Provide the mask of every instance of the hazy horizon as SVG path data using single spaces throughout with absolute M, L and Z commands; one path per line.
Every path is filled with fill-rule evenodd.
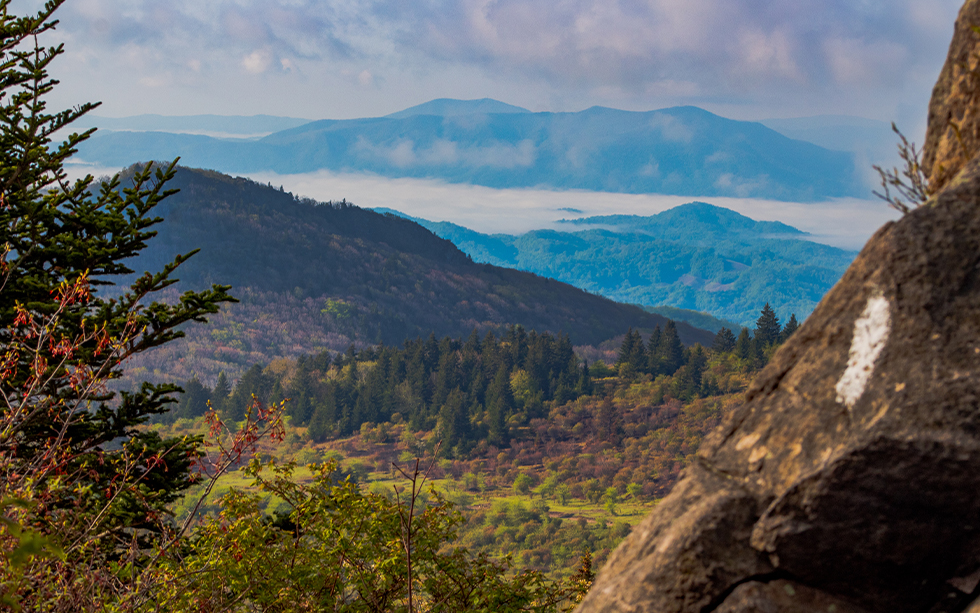
M 526 189 L 500 189 L 447 182 L 433 179 L 387 178 L 369 174 L 319 171 L 302 174 L 279 174 L 271 172 L 233 174 L 284 189 L 300 197 L 307 197 L 321 202 L 345 200 L 363 208 L 388 208 L 410 216 L 435 221 L 446 221 L 483 233 L 519 234 L 538 229 L 573 231 L 577 229 L 558 220 L 613 214 L 652 215 L 689 202 L 701 201 L 729 209 L 758 221 L 780 221 L 811 234 L 806 239 L 850 250 L 859 250 L 875 231 L 888 221 L 899 218 L 900 214 L 878 199 L 841 198 L 815 203 L 802 203 L 746 198 L 675 196 L 652 194 L 630 194 L 576 190 Z M 89 174 L 98 177 L 118 172 L 119 168 L 106 168 L 77 163 L 67 167 L 72 179 Z

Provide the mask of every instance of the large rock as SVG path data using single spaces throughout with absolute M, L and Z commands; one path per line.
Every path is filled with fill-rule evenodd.
M 934 90 L 929 108 L 928 125 L 921 167 L 929 179 L 931 189 L 936 192 L 942 189 L 976 153 L 980 145 L 980 34 L 973 28 L 980 25 L 980 0 L 967 0 L 960 11 L 948 56 Z
M 963 149 L 970 157 L 925 206 L 880 229 L 794 337 L 781 349 L 748 390 L 745 404 L 707 440 L 675 489 L 613 554 L 578 611 L 735 612 L 757 611 L 906 613 L 964 611 L 980 584 L 980 158 L 975 157 L 980 134 Z M 944 107 L 973 126 L 980 101 L 954 79 L 945 87 L 941 78 L 936 95 L 953 96 Z M 980 19 L 980 0 L 969 0 L 962 10 L 952 51 Z M 958 154 L 942 139 L 930 149 L 945 173 Z

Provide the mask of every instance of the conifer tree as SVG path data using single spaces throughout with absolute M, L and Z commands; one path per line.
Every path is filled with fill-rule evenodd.
M 469 417 L 467 413 L 464 394 L 459 388 L 455 388 L 448 395 L 445 402 L 440 409 L 436 430 L 437 438 L 440 442 L 440 454 L 446 457 L 452 457 L 454 449 L 458 451 L 465 444 L 469 437 Z
M 754 338 L 758 346 L 760 351 L 764 350 L 780 341 L 781 329 L 780 323 L 774 311 L 768 302 L 764 306 L 756 323 Z
M 660 345 L 660 354 L 662 357 L 660 374 L 672 375 L 683 365 L 684 359 L 683 346 L 681 342 L 677 331 L 675 322 L 669 319 L 662 333 Z
M 224 370 L 220 371 L 214 387 L 211 393 L 210 398 L 212 404 L 212 408 L 219 412 L 223 411 L 224 404 L 231 394 L 231 387 Z
M 204 415 L 206 412 L 211 393 L 194 375 L 183 387 L 184 392 L 181 396 L 179 404 L 175 416 L 179 418 L 188 418 L 192 419 Z
M 658 324 L 654 330 L 649 339 L 647 352 L 648 362 L 646 371 L 655 377 L 660 374 L 662 358 L 660 345 L 662 334 Z
M 692 397 L 697 395 L 701 388 L 702 381 L 702 377 L 707 365 L 707 355 L 703 348 L 700 344 L 696 344 L 690 350 L 688 360 L 684 367 L 679 371 L 679 391 L 681 396 Z
M 780 342 L 784 342 L 789 339 L 792 335 L 799 327 L 799 323 L 796 318 L 793 313 L 783 328 L 780 339 Z
M 735 344 L 735 352 L 739 358 L 746 359 L 750 358 L 752 354 L 752 340 L 748 328 L 742 328 Z
M 727 353 L 733 351 L 736 345 L 736 337 L 732 331 L 726 327 L 722 327 L 717 333 L 712 348 L 716 353 Z
M 501 364 L 487 392 L 487 420 L 488 434 L 487 439 L 489 443 L 500 446 L 505 445 L 509 442 L 509 432 L 506 421 L 513 409 L 513 399 L 511 394 L 509 373 L 505 364 Z
M 174 272 L 194 252 L 178 256 L 160 271 L 141 275 L 111 298 L 101 292 L 121 276 L 134 273 L 128 266 L 155 234 L 155 207 L 171 193 L 165 186 L 175 173 L 175 164 L 164 167 L 149 164 L 136 168 L 131 185 L 121 186 L 118 176 L 97 185 L 91 175 L 72 183 L 67 178 L 63 165 L 94 130 L 68 134 L 60 145 L 52 142 L 53 135 L 70 132 L 71 124 L 98 105 L 86 104 L 51 114 L 47 109 L 46 98 L 57 83 L 47 75 L 51 63 L 64 51 L 62 46 L 42 48 L 37 41 L 58 23 L 51 18 L 64 0 L 51 0 L 35 16 L 17 17 L 8 12 L 8 2 L 0 3 L 0 252 L 0 344 L 5 348 L 7 364 L 0 386 L 4 400 L 0 413 L 9 425 L 0 438 L 0 455 L 28 464 L 50 452 L 51 440 L 59 440 L 60 474 L 78 474 L 80 490 L 99 497 L 117 476 L 112 459 L 127 441 L 169 462 L 169 471 L 145 483 L 148 495 L 131 501 L 131 508 L 115 515 L 120 529 L 147 528 L 146 516 L 159 512 L 188 484 L 189 461 L 195 456 L 197 441 L 162 440 L 156 433 L 136 428 L 167 409 L 179 387 L 144 383 L 136 389 L 119 394 L 98 388 L 99 382 L 120 377 L 125 359 L 183 336 L 178 326 L 193 321 L 201 321 L 231 299 L 226 285 L 184 294 L 175 305 L 152 302 L 153 295 L 176 282 Z M 51 321 L 44 333 L 53 341 L 30 352 L 20 350 L 28 322 Z M 84 472 L 74 472 L 81 465 L 92 467 Z M 35 484 L 42 488 L 46 473 Z

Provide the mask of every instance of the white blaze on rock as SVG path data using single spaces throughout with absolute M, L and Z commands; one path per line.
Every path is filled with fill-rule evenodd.
M 864 392 L 874 369 L 875 362 L 887 342 L 890 331 L 890 307 L 887 299 L 882 296 L 870 298 L 864 311 L 855 323 L 853 337 L 847 367 L 836 386 L 837 402 L 845 404 L 849 408 L 853 407 Z

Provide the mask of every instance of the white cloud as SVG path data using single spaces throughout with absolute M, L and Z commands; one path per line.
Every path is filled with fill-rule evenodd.
M 614 214 L 652 215 L 695 199 L 690 197 L 674 196 L 623 194 L 574 190 L 502 189 L 446 183 L 438 180 L 402 178 L 392 179 L 363 174 L 348 174 L 319 171 L 307 174 L 281 175 L 273 173 L 258 173 L 249 175 L 258 182 L 284 186 L 289 191 L 322 201 L 346 199 L 363 208 L 387 207 L 415 216 L 435 221 L 450 221 L 481 232 L 518 234 L 534 229 L 568 229 L 567 224 L 557 223 L 559 219 Z M 901 214 L 879 202 L 848 198 L 815 204 L 728 197 L 700 198 L 758 220 L 774 220 L 783 222 L 813 234 L 814 241 L 857 250 L 884 222 L 895 219 Z M 567 208 L 577 209 L 582 213 L 568 213 Z
M 271 52 L 267 49 L 259 49 L 247 55 L 243 58 L 241 63 L 247 72 L 254 74 L 260 74 L 265 72 L 271 64 L 272 60 Z
M 53 39 L 68 41 L 69 67 L 54 76 L 80 92 L 67 100 L 97 98 L 121 107 L 120 113 L 159 112 L 167 105 L 179 112 L 244 112 L 283 112 L 317 117 L 364 116 L 368 107 L 389 112 L 435 97 L 492 97 L 540 110 L 577 110 L 596 104 L 641 110 L 689 103 L 743 117 L 844 112 L 890 119 L 902 104 L 924 115 L 924 102 L 942 62 L 960 0 L 434 0 L 72 0 L 58 11 L 61 24 Z M 141 99 L 125 89 L 145 76 L 173 73 L 176 87 L 170 98 Z M 266 87 L 235 83 L 243 71 L 262 76 Z M 41 6 L 41 0 L 13 0 L 12 12 Z
M 690 143 L 694 135 L 690 127 L 685 122 L 674 117 L 666 113 L 657 113 L 650 119 L 649 124 L 651 127 L 659 130 L 662 138 L 668 142 Z

